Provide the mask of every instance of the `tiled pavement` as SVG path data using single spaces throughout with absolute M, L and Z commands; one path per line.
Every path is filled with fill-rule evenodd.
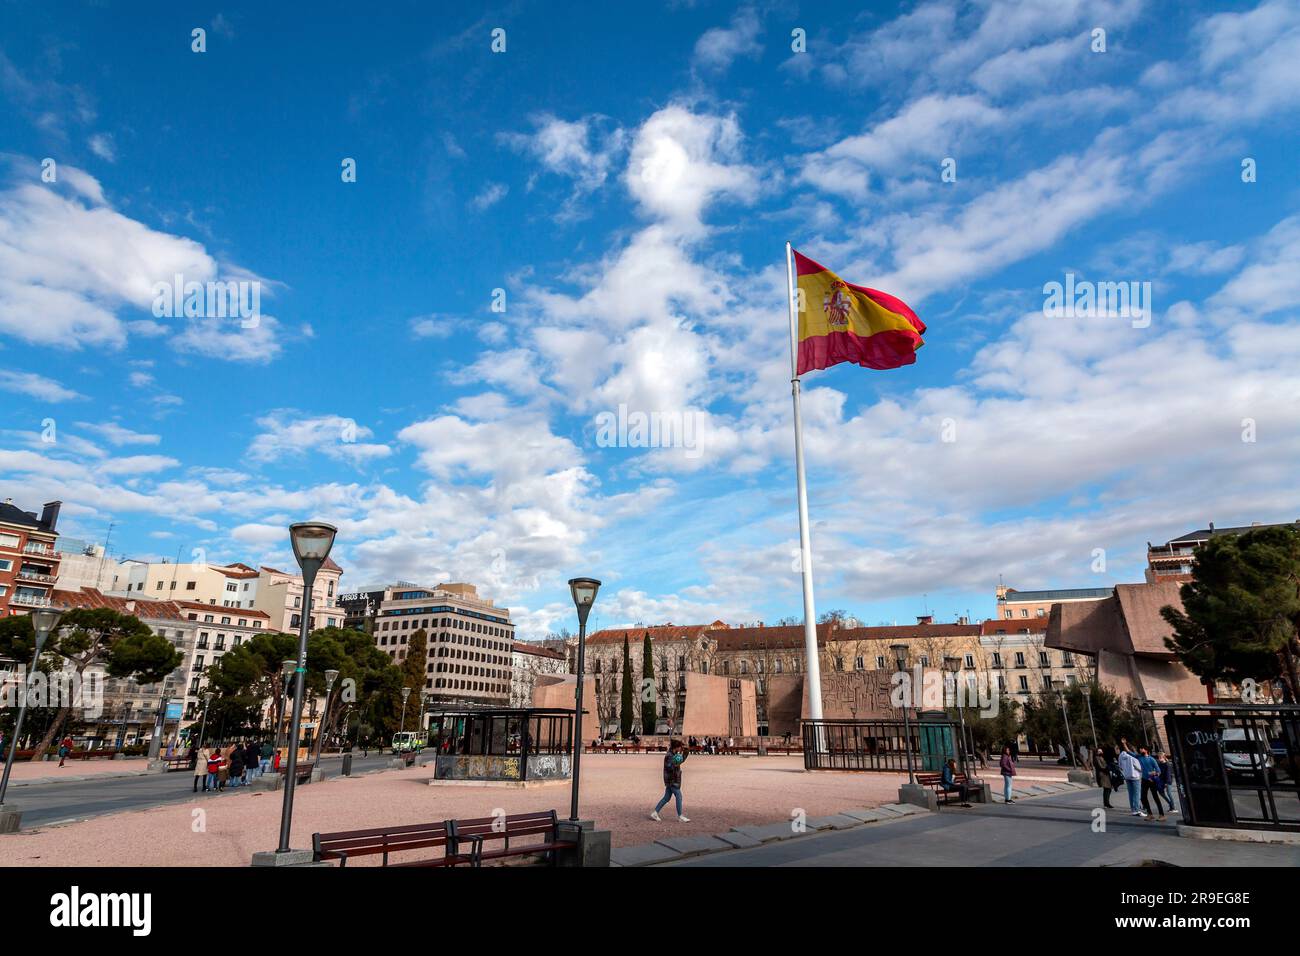
M 1156 861 L 1180 866 L 1300 866 L 1300 848 L 1193 840 L 1177 836 L 1174 814 L 1163 824 L 1133 818 L 1120 804 L 1102 817 L 1093 812 L 1101 808 L 1098 789 L 1075 784 L 1039 783 L 1014 789 L 1015 803 L 1006 806 L 997 793 L 993 804 L 964 809 L 950 806 L 932 814 L 911 805 L 895 804 L 809 819 L 801 833 L 787 821 L 759 827 L 742 827 L 711 837 L 665 838 L 653 844 L 615 849 L 611 857 L 613 865 L 760 866 L 1126 866 Z

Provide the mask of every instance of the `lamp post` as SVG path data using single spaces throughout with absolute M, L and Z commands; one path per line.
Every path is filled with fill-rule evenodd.
M 404 723 L 407 704 L 408 699 L 411 693 L 411 687 L 401 687 L 402 708 L 400 728 L 400 732 L 404 732 Z
M 1097 685 L 1094 675 L 1094 680 L 1089 684 L 1085 697 L 1089 722 L 1094 743 L 1093 756 L 1095 765 L 1096 754 L 1099 748 L 1098 740 L 1091 705 L 1091 695 Z
M 277 752 L 281 745 L 281 732 L 283 727 L 287 738 L 287 710 L 289 702 L 289 696 L 290 678 L 296 667 L 296 661 L 292 659 L 287 659 L 282 662 L 281 670 L 282 682 L 281 696 L 282 700 L 279 710 L 280 717 L 275 729 L 275 748 Z
M 332 688 L 339 675 L 339 671 L 335 669 L 327 669 L 324 673 L 326 684 L 325 704 L 322 714 L 319 733 L 317 754 L 322 753 L 325 747 L 324 735 L 328 725 L 328 718 Z
M 1060 679 L 1056 679 L 1052 681 L 1052 687 L 1056 690 L 1060 702 L 1067 733 L 1067 744 L 1069 748 L 1070 762 L 1072 768 L 1077 767 L 1076 759 L 1076 755 L 1073 747 L 1072 738 L 1067 709 L 1065 704 L 1064 693 L 1066 682 Z
M 916 781 L 911 748 L 910 729 L 908 714 L 908 700 L 911 695 L 911 688 L 906 686 L 906 680 L 902 705 L 904 728 L 904 746 L 906 754 L 909 779 L 909 785 L 915 785 Z M 898 670 L 906 674 L 909 649 L 908 645 L 899 643 L 889 646 L 894 653 Z
M 578 650 L 573 733 L 573 754 L 570 821 L 578 822 L 580 761 L 583 743 L 582 730 L 583 699 L 585 668 L 585 641 L 586 625 L 591 608 L 594 603 L 601 581 L 590 578 L 575 578 L 568 582 L 575 605 L 579 622 Z
M 298 522 L 289 527 L 294 556 L 302 572 L 304 593 L 303 600 L 303 613 L 300 627 L 291 725 L 293 738 L 290 742 L 279 842 L 276 852 L 281 854 L 290 852 L 290 836 L 297 763 L 297 734 L 302 712 L 305 684 L 307 641 L 311 623 L 312 592 L 316 575 L 327 559 L 338 530 L 325 522 Z
M 201 722 L 200 736 L 198 742 L 197 747 L 201 749 L 203 745 L 205 735 L 206 721 L 211 703 L 215 696 L 213 692 L 206 692 L 204 695 L 204 707 L 203 716 Z
M 35 650 L 31 669 L 26 676 L 24 691 L 15 723 L 0 782 L 0 833 L 18 829 L 22 813 L 16 809 L 4 810 L 4 799 L 26 712 L 32 676 L 37 669 L 37 664 L 49 635 L 55 628 L 62 613 L 62 609 L 50 607 L 34 611 L 31 615 L 35 641 Z
M 956 656 L 944 656 L 943 661 L 944 670 L 951 675 L 953 680 L 954 702 L 959 713 L 961 741 L 959 749 L 959 760 L 961 772 L 965 774 L 968 773 L 966 762 L 966 727 L 964 721 L 964 709 L 962 705 L 961 696 L 957 685 L 959 672 L 961 668 L 961 659 Z

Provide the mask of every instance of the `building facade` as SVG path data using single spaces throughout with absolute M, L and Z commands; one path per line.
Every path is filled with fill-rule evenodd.
M 480 598 L 474 585 L 448 582 L 433 588 L 398 586 L 388 588 L 375 619 L 373 635 L 376 645 L 398 663 L 405 660 L 411 636 L 422 629 L 426 635 L 426 689 L 429 706 L 507 705 L 511 697 L 514 629 L 508 609 L 497 607 L 489 600 Z
M 1044 626 L 1053 604 L 1103 600 L 1111 595 L 1113 588 L 1108 587 L 1020 591 L 1000 585 L 997 589 L 997 618 L 1007 621 L 1022 621 L 1039 620 Z
M 1157 546 L 1148 541 L 1148 565 L 1144 576 L 1147 584 L 1164 582 L 1185 583 L 1192 580 L 1192 563 L 1195 550 L 1213 537 L 1225 535 L 1238 535 L 1264 527 L 1300 527 L 1300 521 L 1288 524 L 1262 524 L 1257 522 L 1249 526 L 1216 528 L 1212 521 L 1207 528 L 1191 531 Z
M 61 501 L 46 502 L 40 515 L 22 510 L 13 504 L 12 499 L 6 499 L 0 506 L 0 616 L 28 613 L 33 610 L 49 606 L 58 579 L 61 557 L 55 546 L 58 535 L 56 528 Z
M 533 706 L 532 702 L 539 678 L 546 676 L 562 675 L 567 673 L 567 662 L 564 654 L 536 643 L 515 641 L 512 646 L 511 661 L 510 707 L 525 708 Z
M 61 538 L 55 546 L 60 556 L 56 587 L 60 590 L 75 591 L 90 588 L 106 593 L 112 592 L 114 580 L 121 577 L 121 567 L 117 561 L 109 557 L 102 545 Z

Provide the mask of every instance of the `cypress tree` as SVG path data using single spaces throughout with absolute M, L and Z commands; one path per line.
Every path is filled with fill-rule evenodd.
M 641 710 L 642 734 L 652 735 L 656 732 L 658 713 L 654 666 L 651 640 L 648 630 L 643 637 L 643 674 L 641 690 L 642 696 Z
M 628 639 L 625 635 L 624 641 L 622 675 L 622 690 L 620 716 L 621 734 L 625 739 L 631 735 L 635 717 L 634 692 Z

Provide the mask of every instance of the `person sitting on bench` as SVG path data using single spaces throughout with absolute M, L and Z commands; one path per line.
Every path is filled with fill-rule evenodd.
M 972 806 L 968 801 L 968 788 L 965 783 L 958 783 L 955 778 L 956 774 L 956 764 L 955 759 L 949 759 L 943 769 L 941 787 L 946 792 L 956 792 L 960 800 L 960 806 L 968 808 Z

